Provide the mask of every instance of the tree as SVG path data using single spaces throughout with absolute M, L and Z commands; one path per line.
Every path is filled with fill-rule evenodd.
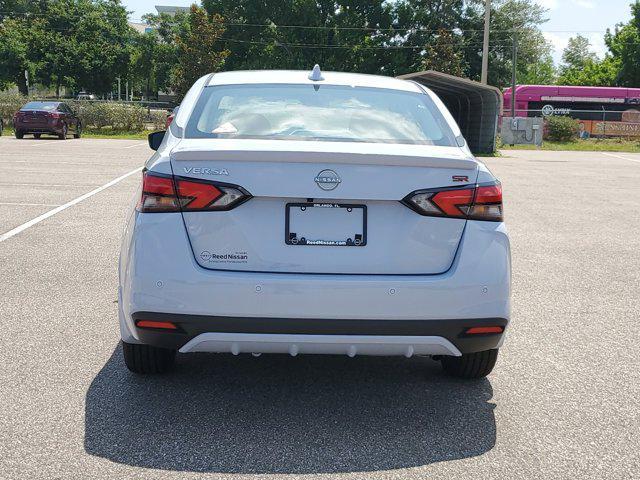
M 541 51 L 538 61 L 527 65 L 520 65 L 517 80 L 519 84 L 538 85 L 550 85 L 555 83 L 557 78 L 557 73 L 551 51 L 551 45 L 546 46 L 550 49 L 547 51 Z
M 435 39 L 435 41 L 426 47 L 422 65 L 422 70 L 434 70 L 453 75 L 463 77 L 466 73 L 466 68 L 464 56 L 460 46 L 463 40 L 444 29 L 440 29 Z
M 34 67 L 29 57 L 29 46 L 30 40 L 35 32 L 26 20 L 5 18 L 0 24 L 0 89 L 5 89 L 11 84 L 15 83 L 22 94 L 28 94 L 27 87 L 24 71 L 29 71 L 33 73 Z
M 632 18 L 630 22 L 626 24 L 619 24 L 612 33 L 609 29 L 605 37 L 605 41 L 611 53 L 612 58 L 612 62 L 616 62 L 619 68 L 616 78 L 616 83 L 622 86 L 633 87 L 640 87 L 640 52 L 640 2 L 636 2 L 631 7 Z
M 601 60 L 597 56 L 590 48 L 591 44 L 587 38 L 578 34 L 576 37 L 570 38 L 567 47 L 564 49 L 562 57 L 563 63 L 560 68 L 560 73 L 556 83 L 563 85 L 606 86 L 612 86 L 616 85 L 616 79 L 620 66 L 620 62 L 612 57 L 608 56 Z
M 556 82 L 560 85 L 593 86 L 616 86 L 618 74 L 620 70 L 620 62 L 611 56 L 606 56 L 603 60 L 595 59 L 586 60 L 581 68 L 572 68 L 564 69 L 559 77 Z
M 131 30 L 127 22 L 127 13 L 118 0 L 75 0 L 37 1 L 11 0 L 10 7 L 3 7 L 3 17 L 0 21 L 0 65 L 8 64 L 0 70 L 0 78 L 10 78 L 24 92 L 26 88 L 21 77 L 26 69 L 31 71 L 35 81 L 47 86 L 54 86 L 59 94 L 61 86 L 86 88 L 96 93 L 110 92 L 116 77 L 126 73 L 129 55 L 128 48 L 131 37 Z
M 456 52 L 456 56 L 460 59 L 458 70 L 462 70 L 464 75 L 468 75 L 466 51 L 466 32 L 452 33 L 457 29 L 464 29 L 470 14 L 475 15 L 473 11 L 467 9 L 463 0 L 451 0 L 444 2 L 440 0 L 399 0 L 393 9 L 394 25 L 397 29 L 392 35 L 389 41 L 393 46 L 403 47 L 392 53 L 391 74 L 396 75 L 414 72 L 423 68 L 424 62 L 430 62 L 429 55 L 435 51 L 447 49 L 451 52 Z M 442 38 L 442 31 L 448 31 L 448 38 Z M 421 46 L 417 49 L 409 48 L 413 46 Z
M 563 51 L 562 58 L 563 64 L 563 68 L 582 68 L 589 62 L 597 59 L 595 53 L 590 50 L 591 44 L 589 39 L 579 34 L 575 37 L 570 38 L 567 46 Z
M 221 15 L 214 14 L 209 17 L 203 8 L 192 5 L 188 19 L 188 28 L 176 36 L 177 56 L 178 62 L 174 72 L 173 81 L 173 90 L 182 97 L 198 78 L 205 74 L 217 71 L 224 65 L 225 59 L 230 53 L 226 50 L 219 50 L 220 37 L 225 31 Z
M 532 0 L 492 0 L 492 7 L 488 83 L 502 88 L 511 85 L 512 69 L 512 50 L 515 37 L 518 43 L 516 72 L 518 82 L 523 83 L 521 79 L 533 78 L 546 69 L 549 75 L 549 55 L 552 47 L 545 39 L 539 27 L 547 21 L 546 10 Z M 465 50 L 469 67 L 469 77 L 478 80 L 481 72 L 484 1 L 471 2 L 465 15 L 465 23 L 460 27 L 468 32 L 466 36 L 469 47 Z M 542 74 L 540 80 L 546 80 Z
M 229 23 L 223 43 L 230 53 L 225 65 L 230 70 L 271 68 L 290 69 L 311 69 L 315 63 L 319 63 L 323 70 L 338 70 L 368 73 L 381 73 L 389 61 L 390 52 L 383 48 L 392 24 L 391 5 L 383 0 L 339 0 L 335 1 L 321 0 L 265 0 L 258 2 L 251 0 L 203 0 L 203 5 L 209 14 L 220 14 Z
M 451 33 L 450 47 L 462 55 L 461 65 L 465 76 L 479 81 L 482 67 L 482 53 L 485 0 L 452 1 L 444 2 L 436 0 L 405 0 L 398 3 L 394 25 L 402 26 L 408 33 L 406 43 L 413 43 L 410 37 L 421 39 L 427 46 L 422 53 L 409 50 L 402 56 L 395 56 L 401 60 L 396 68 L 396 74 L 416 70 L 415 59 L 426 59 L 429 55 L 431 45 L 440 44 L 438 48 L 445 47 L 438 31 L 440 27 Z M 532 0 L 492 0 L 490 48 L 489 53 L 489 83 L 501 87 L 510 86 L 512 73 L 512 50 L 514 38 L 518 38 L 517 78 L 538 83 L 546 83 L 555 79 L 555 71 L 551 54 L 552 48 L 550 44 L 544 37 L 539 28 L 546 20 L 546 10 Z
M 129 70 L 136 84 L 141 85 L 147 100 L 153 90 L 157 91 L 157 73 L 158 45 L 159 47 L 158 33 L 151 31 L 133 37 L 130 48 L 131 54 Z

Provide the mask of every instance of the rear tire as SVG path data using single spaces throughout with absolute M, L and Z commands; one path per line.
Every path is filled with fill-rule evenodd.
M 496 364 L 498 353 L 497 349 L 478 352 L 462 355 L 461 357 L 445 356 L 441 358 L 442 367 L 447 374 L 454 377 L 466 379 L 478 379 L 483 378 L 490 374 Z
M 175 350 L 161 348 L 148 345 L 134 344 L 122 342 L 122 347 L 125 363 L 127 367 L 131 372 L 139 374 L 152 374 L 163 373 L 169 370 L 173 364 L 175 359 Z
M 23 139 L 24 135 L 24 132 L 20 130 L 16 130 L 15 133 L 15 138 L 19 139 Z

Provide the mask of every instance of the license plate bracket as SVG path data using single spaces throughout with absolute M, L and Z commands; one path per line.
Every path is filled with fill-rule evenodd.
M 333 246 L 362 247 L 366 245 L 367 239 L 367 205 L 332 203 L 308 202 L 306 203 L 287 203 L 285 210 L 285 244 L 296 246 Z

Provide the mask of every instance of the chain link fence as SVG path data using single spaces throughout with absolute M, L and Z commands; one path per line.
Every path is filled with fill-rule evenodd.
M 565 116 L 575 119 L 579 125 L 577 137 L 581 139 L 598 138 L 614 138 L 640 141 L 640 108 L 627 108 L 623 110 L 614 110 L 601 108 L 585 109 L 576 109 L 565 107 L 556 107 L 548 105 L 541 109 L 516 110 L 516 117 L 537 117 L 546 120 L 551 117 L 558 116 Z M 508 121 L 512 118 L 510 110 L 505 110 L 502 121 Z

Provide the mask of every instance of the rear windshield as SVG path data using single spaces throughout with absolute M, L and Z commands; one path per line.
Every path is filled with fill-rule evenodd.
M 205 88 L 196 105 L 186 127 L 186 138 L 249 138 L 256 139 L 391 143 L 448 146 L 455 146 L 455 138 L 438 108 L 427 95 L 388 89 L 327 85 L 242 85 L 214 86 Z
M 54 111 L 58 107 L 59 103 L 55 102 L 39 102 L 35 101 L 33 102 L 29 102 L 20 109 L 23 110 L 37 110 Z

